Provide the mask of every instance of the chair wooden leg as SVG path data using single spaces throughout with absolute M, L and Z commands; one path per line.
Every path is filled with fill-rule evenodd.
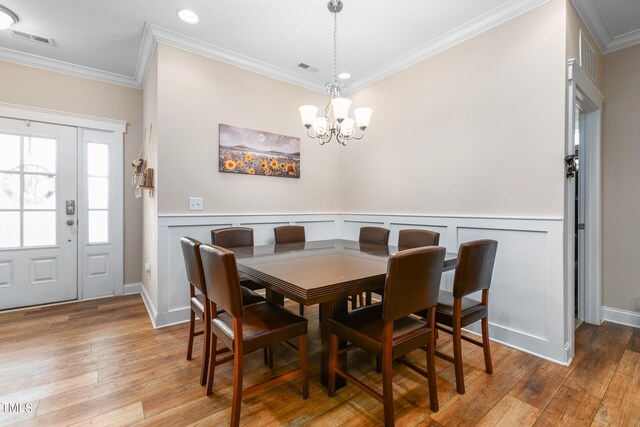
M 358 296 L 357 295 L 353 295 L 352 297 L 351 295 L 351 309 L 353 310 L 357 308 L 357 300 Z
M 232 400 L 231 423 L 232 426 L 238 427 L 240 423 L 240 416 L 242 396 L 243 376 L 243 352 L 240 346 L 234 353 L 234 372 L 233 395 Z
M 214 376 L 215 372 L 216 360 L 217 340 L 217 336 L 212 334 L 210 341 L 210 352 L 208 372 L 207 380 L 206 395 L 208 396 L 212 394 L 213 390 Z
M 395 422 L 394 418 L 393 397 L 393 383 L 392 358 L 391 347 L 383 349 L 382 362 L 383 398 L 385 425 L 387 427 L 394 426 Z
M 428 378 L 430 409 L 434 412 L 438 412 L 439 408 L 436 379 L 435 360 L 435 328 L 432 328 L 430 335 L 430 341 L 427 347 L 428 349 L 426 356 Z M 435 325 L 434 319 L 435 317 L 435 310 L 431 308 L 431 325 Z
M 376 371 L 377 373 L 381 373 L 382 371 L 382 367 L 381 360 L 379 356 L 376 356 Z
M 268 365 L 269 365 L 269 356 L 267 347 L 264 347 L 263 350 L 263 364 Z
M 482 332 L 482 336 L 484 356 L 486 372 L 491 375 L 493 372 L 490 348 L 490 344 L 488 326 L 488 317 L 486 316 L 481 320 Z
M 304 316 L 304 306 L 303 304 L 299 304 L 299 314 L 300 316 Z
M 362 308 L 362 306 L 365 306 L 365 302 L 363 296 L 363 294 L 361 293 L 359 294 L 358 295 L 359 304 Z
M 365 295 L 365 303 L 367 306 L 372 304 L 372 292 L 368 291 L 367 291 Z
M 454 362 L 456 382 L 456 389 L 459 394 L 465 394 L 464 378 L 463 373 L 462 352 L 461 333 L 461 329 L 458 325 L 454 325 L 453 330 L 453 344 Z
M 207 381 L 207 374 L 208 370 L 209 360 L 211 353 L 210 345 L 211 337 L 210 330 L 205 320 L 204 325 L 203 342 L 202 363 L 201 370 L 200 385 L 204 386 Z M 213 356 L 215 359 L 215 348 L 214 350 Z
M 300 363 L 301 370 L 302 388 L 302 395 L 303 399 L 307 400 L 309 395 L 308 372 L 308 338 L 306 334 L 298 338 L 298 348 Z
M 192 353 L 193 343 L 195 331 L 195 314 L 193 310 L 191 310 L 190 313 L 189 335 L 188 342 L 187 354 L 186 359 L 191 361 L 192 357 Z
M 338 343 L 338 339 L 337 335 L 331 334 L 329 336 L 329 346 L 328 369 L 328 396 L 332 398 L 335 394 L 336 375 L 337 357 Z
M 273 348 L 272 346 L 268 346 L 267 348 L 268 360 L 268 367 L 271 369 L 273 369 L 274 360 L 273 353 Z

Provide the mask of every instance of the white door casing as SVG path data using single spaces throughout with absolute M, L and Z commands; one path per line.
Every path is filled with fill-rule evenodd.
M 3 103 L 0 103 L 0 120 L 15 118 L 17 123 L 29 123 L 34 128 L 53 124 L 73 132 L 74 146 L 73 153 L 65 151 L 58 159 L 64 176 L 72 176 L 74 181 L 74 197 L 58 198 L 58 209 L 61 209 L 66 200 L 76 200 L 76 209 L 73 216 L 64 215 L 64 224 L 67 229 L 57 226 L 59 242 L 71 243 L 65 233 L 70 233 L 76 250 L 73 256 L 63 260 L 61 271 L 73 277 L 66 282 L 73 283 L 73 297 L 69 294 L 58 300 L 79 299 L 87 299 L 112 295 L 121 295 L 123 290 L 123 135 L 126 129 L 126 122 Z M 105 209 L 101 206 L 90 210 L 89 183 L 90 178 L 108 180 L 108 205 Z M 108 172 L 98 172 L 97 176 L 91 176 L 87 162 L 88 148 L 91 144 L 103 147 L 108 159 Z M 97 242 L 91 242 L 88 226 L 90 211 L 107 211 L 106 239 L 100 237 Z M 0 309 L 7 308 L 2 305 L 2 285 L 5 278 L 12 283 L 16 281 L 14 262 L 3 263 L 9 253 L 26 252 L 22 248 L 14 251 L 0 249 Z M 65 225 L 68 219 L 73 219 L 75 223 L 71 226 Z M 40 265 L 40 273 L 44 274 L 46 266 Z M 29 304 L 41 304 L 49 301 L 37 301 Z

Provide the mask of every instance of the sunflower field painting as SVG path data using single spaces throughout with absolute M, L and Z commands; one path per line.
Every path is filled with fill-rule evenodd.
M 270 176 L 293 178 L 300 178 L 300 138 L 232 126 L 224 124 L 219 124 L 219 171 L 229 173 Z

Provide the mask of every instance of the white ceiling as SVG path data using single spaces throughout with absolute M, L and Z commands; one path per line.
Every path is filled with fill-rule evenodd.
M 574 6 L 596 40 L 602 52 L 606 53 L 624 48 L 635 44 L 640 43 L 640 0 L 572 0 Z
M 7 31 L 0 31 L 0 58 L 140 88 L 156 40 L 161 41 L 315 90 L 322 90 L 332 73 L 332 14 L 326 9 L 327 0 L 282 0 L 278 2 L 260 0 L 0 0 L 0 4 L 14 11 L 21 19 L 12 29 L 53 38 L 56 45 L 52 47 L 14 37 Z M 347 83 L 348 90 L 353 90 L 384 77 L 529 10 L 548 0 L 405 0 L 392 2 L 387 0 L 343 0 L 346 6 L 338 16 L 338 72 L 349 71 L 353 77 Z M 616 35 L 640 26 L 633 18 L 634 13 L 640 11 L 640 0 L 573 0 L 577 3 L 592 3 L 603 10 L 602 18 Z M 192 8 L 200 17 L 200 24 L 190 26 L 178 20 L 176 13 L 179 8 Z M 297 68 L 300 61 L 320 68 L 315 73 Z M 620 11 L 609 3 L 624 5 L 628 8 Z

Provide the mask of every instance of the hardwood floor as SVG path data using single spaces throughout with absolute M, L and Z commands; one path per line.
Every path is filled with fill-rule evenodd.
M 98 426 L 151 425 L 227 425 L 229 421 L 233 370 L 230 362 L 217 368 L 213 397 L 206 397 L 204 388 L 198 384 L 202 337 L 196 337 L 193 360 L 186 361 L 187 324 L 153 330 L 140 296 L 127 296 L 59 305 L 0 314 L 0 425 L 94 425 Z M 464 343 L 466 395 L 456 395 L 453 365 L 436 358 L 440 411 L 434 414 L 429 410 L 426 380 L 401 364 L 394 364 L 394 393 L 397 424 L 411 426 L 481 426 L 640 425 L 640 332 L 629 327 L 606 323 L 599 327 L 584 323 L 576 332 L 576 356 L 572 365 L 567 368 L 492 342 L 494 375 L 485 374 L 481 348 Z M 327 397 L 325 388 L 319 384 L 319 331 L 317 307 L 309 307 L 305 312 L 310 328 L 310 398 L 304 402 L 299 395 L 299 382 L 295 379 L 244 398 L 240 422 L 244 425 L 352 425 L 365 426 L 382 425 L 382 405 L 352 385 L 339 390 L 334 398 Z M 349 372 L 381 388 L 381 376 L 375 372 L 375 360 L 363 352 L 350 351 Z M 262 352 L 255 352 L 245 359 L 245 384 L 254 384 L 275 375 L 262 362 Z M 296 357 L 285 348 L 275 348 L 275 373 L 297 366 Z M 441 333 L 438 349 L 451 352 L 450 339 Z M 410 357 L 423 365 L 424 353 L 416 352 Z M 297 312 L 297 304 L 288 301 L 291 309 Z

